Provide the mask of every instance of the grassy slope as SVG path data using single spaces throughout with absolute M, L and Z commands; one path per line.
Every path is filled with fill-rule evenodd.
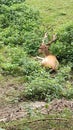
M 73 11 L 73 0 L 65 0 L 67 1 L 61 0 L 52 0 L 54 1 L 48 0 L 26 0 L 26 2 L 28 5 L 33 7 L 34 8 L 39 9 L 40 12 L 43 20 L 43 22 L 46 28 L 48 25 L 48 27 L 52 27 L 53 28 L 54 26 L 54 29 L 58 29 L 61 25 L 62 27 L 62 23 L 65 23 L 73 21 L 72 13 Z M 11 96 L 11 99 L 8 95 L 8 98 L 6 95 L 7 92 L 8 94 L 8 88 L 4 86 L 7 86 L 8 83 L 8 87 L 10 83 L 11 85 L 13 81 L 13 84 L 15 84 L 15 86 L 19 86 L 17 85 L 18 83 L 20 87 L 21 86 L 22 86 L 23 81 L 24 83 L 25 78 L 21 77 L 17 76 L 19 77 L 14 78 L 10 76 L 5 77 L 5 76 L 3 77 L 0 73 L 0 89 L 2 93 L 5 89 L 5 98 L 3 97 L 2 99 L 2 94 L 1 92 L 0 97 L 2 101 L 0 101 L 0 103 L 2 102 L 6 102 L 6 99 L 7 101 L 8 103 L 8 100 L 7 100 L 9 98 L 10 100 L 9 99 L 9 103 L 10 101 L 11 100 L 15 100 L 16 96 L 20 95 L 16 93 L 16 95 L 14 92 L 13 97 L 13 99 Z M 0 56 L 1 60 L 4 60 L 5 62 L 9 62 L 10 59 L 8 58 L 10 58 L 9 55 L 11 51 L 11 49 L 10 51 L 7 47 L 3 47 L 5 48 L 0 49 Z M 6 56 L 5 52 L 8 52 Z M 21 85 L 20 84 L 20 80 L 22 82 Z M 19 93 L 19 90 L 17 87 L 18 91 Z M 14 80 L 15 78 L 15 82 Z M 22 49 L 21 50 L 22 52 Z
M 39 11 L 40 11 L 44 26 L 44 29 L 47 29 L 47 27 L 51 29 L 51 30 L 54 29 L 55 31 L 64 24 L 69 23 L 67 22 L 72 22 L 73 20 L 73 0 L 65 0 L 67 1 L 63 0 L 26 0 L 26 4 L 27 3 L 34 8 L 39 9 Z M 15 102 L 15 99 L 19 96 L 20 90 L 19 90 L 19 86 L 22 85 L 22 84 L 21 82 L 20 84 L 21 78 L 21 77 L 15 78 L 9 77 L 5 78 L 7 77 L 2 77 L 0 74 L 0 87 L 2 92 L 4 92 L 5 89 L 5 91 L 4 96 L 0 95 L 1 101 L 0 103 L 3 104 L 4 102 L 8 103 L 11 102 L 9 103 Z M 13 88 L 13 89 L 12 91 L 12 87 L 8 87 L 11 85 L 15 86 Z M 22 77 L 22 83 L 23 82 L 24 82 L 23 79 Z M 9 95 L 10 91 L 12 95 Z M 0 53 L 0 54 L 4 52 L 3 51 L 1 52 Z M 21 88 L 23 86 L 20 87 Z
M 73 0 L 65 0 L 67 1 L 63 0 L 36 0 L 38 1 L 34 0 L 26 0 L 26 3 L 30 5 L 28 6 L 32 6 L 34 8 L 39 9 L 39 11 L 40 11 L 43 22 L 43 23 L 47 29 L 47 27 L 50 28 L 51 26 L 51 29 L 57 29 L 63 25 L 64 24 L 69 23 L 67 22 L 72 22 L 73 20 L 73 12 L 72 14 L 73 10 Z
M 26 0 L 26 2 L 28 5 L 33 7 L 34 8 L 38 9 L 40 11 L 42 19 L 43 19 L 43 23 L 45 26 L 46 28 L 47 26 L 52 28 L 50 29 L 53 29 L 53 26 L 55 30 L 62 26 L 62 25 L 66 23 L 71 22 L 73 21 L 73 12 L 72 14 L 73 10 L 73 0 L 65 0 L 67 1 L 63 0 L 36 0 L 38 1 L 34 0 Z M 0 49 L 0 57 L 3 61 L 4 58 L 5 62 L 8 60 L 9 62 L 9 56 L 7 57 L 5 57 L 5 53 L 6 49 L 5 47 L 2 49 Z M 2 78 L 0 74 L 0 81 L 2 80 L 1 77 Z M 9 52 L 8 49 L 7 51 Z M 20 82 L 19 80 L 18 82 Z

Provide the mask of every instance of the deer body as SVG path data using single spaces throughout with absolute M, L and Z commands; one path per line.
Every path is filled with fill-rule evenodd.
M 54 55 L 49 55 L 47 56 L 42 60 L 41 65 L 47 68 L 49 67 L 50 68 L 53 70 L 57 70 L 59 65 L 59 63 L 57 59 Z
M 47 68 L 50 67 L 48 68 L 52 68 L 51 69 L 56 71 L 58 69 L 59 65 L 59 63 L 55 55 L 51 54 L 48 50 L 48 46 L 46 44 L 42 43 L 40 46 L 39 51 L 38 49 L 39 53 L 41 53 L 46 56 L 42 59 L 41 65 Z

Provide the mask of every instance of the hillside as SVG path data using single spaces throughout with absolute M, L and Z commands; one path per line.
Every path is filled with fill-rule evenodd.
M 73 21 L 73 0 L 66 1 L 62 0 L 58 1 L 59 0 L 36 0 L 38 1 L 32 0 L 4 0 L 6 1 L 1 0 L 0 3 L 0 127 L 9 130 L 43 130 L 54 129 L 59 130 L 59 129 L 63 130 L 68 130 L 68 128 L 73 129 L 73 124 L 72 126 L 73 118 Z M 49 67 L 48 68 L 42 67 L 40 61 L 35 59 L 38 55 L 44 57 L 37 52 L 43 39 L 45 32 L 49 33 L 48 34 L 47 42 L 51 41 L 53 33 L 57 35 L 57 40 L 50 45 L 49 49 L 52 54 L 56 56 L 59 62 L 59 67 L 57 71 L 53 73 Z
M 73 8 L 73 0 L 67 1 L 69 0 L 63 1 L 65 0 L 58 0 L 60 1 L 56 0 L 52 0 L 54 1 L 48 0 L 43 1 L 45 0 L 37 0 L 35 3 L 35 0 L 27 0 L 26 3 L 33 8 L 39 10 L 42 18 L 42 22 L 45 27 L 44 28 L 44 29 L 48 27 L 48 31 L 50 31 L 50 27 L 53 32 L 53 30 L 58 31 L 58 29 L 66 24 L 67 24 L 73 21 L 73 14 L 72 16 Z

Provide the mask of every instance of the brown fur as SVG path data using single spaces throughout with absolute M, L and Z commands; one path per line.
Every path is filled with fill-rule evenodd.
M 41 65 L 47 68 L 50 67 L 48 68 L 52 68 L 51 69 L 56 71 L 58 69 L 59 65 L 59 63 L 56 57 L 57 56 L 55 56 L 48 51 L 48 46 L 43 43 L 43 45 L 42 43 L 38 51 L 38 52 L 43 54 L 43 55 L 46 57 L 42 60 Z

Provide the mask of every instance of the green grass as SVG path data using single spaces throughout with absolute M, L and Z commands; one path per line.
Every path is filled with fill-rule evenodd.
M 67 1 L 63 0 L 36 0 L 38 1 L 34 0 L 26 0 L 26 3 L 30 5 L 29 6 L 33 7 L 34 8 L 39 10 L 41 15 L 44 27 L 44 28 L 46 31 L 48 27 L 48 30 L 55 30 L 55 31 L 59 28 L 64 24 L 66 24 L 73 21 L 73 12 L 72 14 L 73 10 L 73 0 L 65 0 Z

